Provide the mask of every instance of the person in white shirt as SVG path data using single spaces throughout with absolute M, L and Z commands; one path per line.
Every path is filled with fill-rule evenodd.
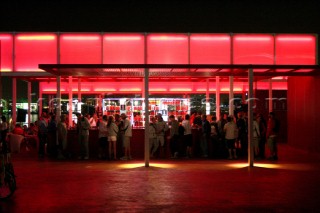
M 186 144 L 186 156 L 187 158 L 192 157 L 192 150 L 193 142 L 190 119 L 190 115 L 188 114 L 185 115 L 185 120 L 182 121 L 182 125 L 184 129 L 184 140 Z
M 235 143 L 237 136 L 237 127 L 234 121 L 234 120 L 233 116 L 228 116 L 227 120 L 227 124 L 224 125 L 224 129 L 226 142 L 227 148 L 228 149 L 229 157 L 228 159 L 232 160 L 233 158 L 236 159 L 237 159 L 236 149 L 235 147 Z M 233 156 L 232 154 L 233 151 Z
M 123 121 L 123 128 L 121 132 L 123 135 L 123 140 L 124 152 L 124 156 L 120 159 L 123 160 L 130 160 L 132 159 L 131 154 L 131 149 L 130 140 L 132 136 L 132 126 L 130 121 L 125 113 L 123 113 L 121 114 L 121 118 Z

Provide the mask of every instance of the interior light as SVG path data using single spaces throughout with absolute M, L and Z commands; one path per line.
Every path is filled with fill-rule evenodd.
M 136 92 L 141 91 L 141 89 L 139 88 L 122 88 L 124 89 L 121 89 L 118 91 L 125 92 L 131 91 Z
M 192 91 L 192 89 L 188 88 L 173 88 L 171 89 L 170 90 L 170 91 L 175 92 L 181 92 L 188 91 Z
M 0 40 L 7 40 L 11 39 L 11 36 L 0 36 Z
M 163 92 L 168 90 L 164 88 L 153 88 L 155 89 L 151 89 L 148 91 L 155 92 Z
M 57 89 L 43 89 L 43 92 L 57 92 Z M 60 89 L 61 92 L 67 91 L 64 89 Z
M 175 36 L 152 36 L 151 35 L 150 40 L 157 41 L 183 41 L 187 40 L 187 37 Z
M 125 169 L 132 169 L 136 168 L 145 167 L 145 164 L 143 163 L 131 163 L 129 164 L 120 164 L 119 167 Z M 149 165 L 150 167 L 163 168 L 172 168 L 177 167 L 173 164 L 169 164 L 159 163 L 150 163 Z
M 235 40 L 240 41 L 270 41 L 271 39 L 271 37 L 256 37 L 251 36 L 247 37 L 235 37 Z
M 46 40 L 53 40 L 57 37 L 53 35 L 44 35 L 42 36 L 18 36 L 17 39 L 20 40 L 39 40 L 37 41 Z
M 218 37 L 220 36 L 191 36 L 191 38 L 189 39 L 196 41 L 229 41 L 230 39 L 230 37 L 224 36 Z
M 277 40 L 280 41 L 313 41 L 314 39 L 315 38 L 307 37 L 278 37 Z
M 113 88 L 97 88 L 93 90 L 97 92 L 111 91 L 113 92 L 117 90 Z
M 9 68 L 3 68 L 2 67 L 1 72 L 11 72 L 13 70 Z
M 89 40 L 93 41 L 94 40 L 98 40 L 101 38 L 98 36 L 63 36 L 63 39 L 66 40 L 72 40 L 76 41 Z
M 134 41 L 141 40 L 142 38 L 142 36 L 107 36 L 106 35 L 105 40 L 112 41 Z

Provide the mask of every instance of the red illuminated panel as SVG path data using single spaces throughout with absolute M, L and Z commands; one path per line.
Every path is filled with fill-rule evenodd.
M 106 64 L 144 64 L 144 36 L 140 34 L 106 34 L 103 38 L 103 63 Z
M 229 34 L 192 34 L 190 37 L 190 63 L 193 64 L 230 64 L 230 42 L 231 40 Z
M 151 34 L 147 36 L 147 63 L 150 64 L 188 64 L 188 36 L 181 34 Z
M 16 71 L 42 71 L 38 67 L 39 64 L 50 64 L 57 63 L 57 36 L 54 34 L 17 34 L 15 38 L 15 67 Z
M 316 64 L 316 37 L 312 35 L 277 35 L 276 38 L 276 64 L 303 64 L 307 65 Z
M 13 39 L 12 35 L 8 34 L 0 34 L 0 40 L 1 44 L 0 45 L 1 50 L 0 54 L 1 60 L 1 65 L 0 69 L 3 73 L 4 72 L 12 71 L 13 64 L 12 63 L 12 51 Z
M 274 64 L 274 36 L 266 34 L 265 35 L 259 34 L 237 34 L 233 36 L 233 63 L 236 64 Z
M 101 34 L 82 34 L 76 33 L 78 34 L 62 34 L 60 37 L 60 63 L 65 64 L 102 64 L 101 51 L 102 47 L 101 46 Z

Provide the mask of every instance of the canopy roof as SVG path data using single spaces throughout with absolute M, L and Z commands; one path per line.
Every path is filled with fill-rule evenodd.
M 254 76 L 276 77 L 274 76 L 318 76 L 320 73 L 320 65 L 254 65 L 232 64 L 234 65 L 226 64 L 40 64 L 39 68 L 56 76 L 92 77 L 144 77 L 144 70 L 149 68 L 149 77 L 188 77 L 205 78 L 219 76 L 247 76 L 249 68 L 254 70 Z

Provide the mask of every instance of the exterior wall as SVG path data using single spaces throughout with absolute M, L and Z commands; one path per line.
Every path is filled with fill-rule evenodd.
M 319 111 L 320 107 L 320 95 L 319 91 L 320 87 L 320 77 L 292 77 L 288 79 L 288 144 L 289 144 L 298 148 L 312 152 L 320 152 L 319 133 L 319 125 L 320 115 Z

